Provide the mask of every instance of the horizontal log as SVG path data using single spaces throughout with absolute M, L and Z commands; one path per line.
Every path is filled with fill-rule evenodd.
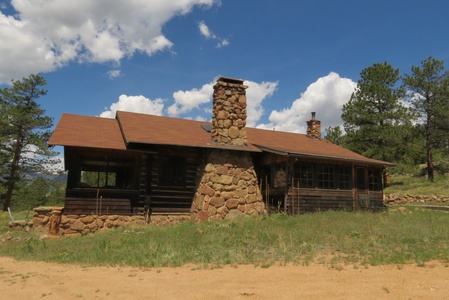
M 69 197 L 65 199 L 64 211 L 65 213 L 82 214 L 98 213 L 105 214 L 129 214 L 132 212 L 131 203 L 130 199 L 126 199 L 94 198 L 75 198 Z
M 173 208 L 159 207 L 155 207 L 151 209 L 153 211 L 151 212 L 165 213 L 163 212 L 170 213 L 188 213 L 190 212 L 190 208 L 178 208 L 180 207 Z

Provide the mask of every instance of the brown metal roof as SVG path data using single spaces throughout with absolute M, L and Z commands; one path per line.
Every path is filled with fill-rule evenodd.
M 116 120 L 103 118 L 77 115 L 64 113 L 57 125 L 49 141 L 49 145 L 75 146 L 82 147 L 100 148 L 126 150 L 126 146 L 123 139 L 120 129 Z
M 286 155 L 332 159 L 358 162 L 385 166 L 392 165 L 391 163 L 370 159 L 349 150 L 336 145 L 324 139 L 317 140 L 310 138 L 303 134 L 267 130 L 252 128 L 247 128 L 248 136 L 248 147 L 234 146 L 226 146 L 215 143 L 211 140 L 211 134 L 202 128 L 202 124 L 210 127 L 211 123 L 190 120 L 119 111 L 115 119 L 108 119 L 67 114 L 63 114 L 49 142 L 50 145 L 74 146 L 116 149 L 126 149 L 126 145 L 135 144 L 170 145 L 193 147 L 216 148 L 258 152 L 265 151 Z

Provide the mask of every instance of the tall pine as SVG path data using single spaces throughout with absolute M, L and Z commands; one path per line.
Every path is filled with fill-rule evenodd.
M 393 162 L 397 162 L 403 157 L 407 150 L 405 141 L 410 133 L 411 123 L 411 114 L 407 108 L 403 105 L 402 101 L 405 95 L 405 90 L 397 83 L 400 79 L 399 70 L 394 68 L 389 64 L 385 62 L 375 64 L 362 70 L 360 79 L 355 90 L 350 99 L 343 107 L 342 118 L 344 122 L 344 128 L 346 132 L 345 142 L 346 146 L 352 150 L 372 158 Z
M 49 128 L 52 128 L 52 118 L 45 116 L 45 112 L 36 101 L 40 97 L 46 95 L 47 91 L 41 88 L 47 83 L 41 76 L 35 75 L 31 75 L 21 80 L 12 80 L 12 88 L 5 88 L 0 90 L 0 121 L 2 126 L 0 128 L 0 138 L 2 142 L 0 148 L 0 158 L 2 162 L 0 175 L 3 209 L 5 211 L 10 207 L 12 198 L 18 183 L 26 172 L 38 172 L 43 171 L 48 164 L 52 163 L 51 158 L 54 154 L 48 147 L 47 144 L 50 134 Z
M 421 66 L 413 66 L 411 74 L 404 75 L 404 86 L 410 91 L 409 95 L 413 106 L 419 114 L 421 123 L 423 124 L 426 144 L 426 155 L 428 180 L 433 182 L 434 178 L 434 157 L 433 159 L 434 150 L 439 148 L 447 151 L 449 146 L 448 129 L 449 131 L 449 71 L 444 71 L 444 62 L 431 57 L 421 62 Z

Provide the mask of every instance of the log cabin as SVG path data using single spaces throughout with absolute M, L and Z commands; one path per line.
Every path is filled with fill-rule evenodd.
M 218 220 L 240 215 L 264 215 L 271 211 L 282 211 L 293 214 L 326 210 L 383 210 L 383 172 L 391 163 L 368 158 L 332 143 L 321 137 L 321 122 L 315 118 L 315 112 L 307 123 L 307 134 L 301 134 L 246 127 L 246 88 L 242 80 L 224 77 L 220 77 L 214 86 L 213 99 L 212 122 L 205 122 L 121 111 L 117 111 L 115 119 L 102 118 L 64 113 L 51 136 L 49 144 L 64 146 L 65 168 L 68 174 L 63 214 L 79 215 L 94 214 L 123 215 L 188 214 L 193 221 L 206 220 Z

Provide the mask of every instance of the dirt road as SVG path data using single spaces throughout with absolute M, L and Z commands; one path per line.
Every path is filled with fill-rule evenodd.
M 403 266 L 386 266 L 368 267 L 349 265 L 334 267 L 328 265 L 318 264 L 307 266 L 271 266 L 266 268 L 244 265 L 235 267 L 229 266 L 213 269 L 199 269 L 193 266 L 185 266 L 177 268 L 159 268 L 145 269 L 126 267 L 88 267 L 37 262 L 17 261 L 7 257 L 0 257 L 0 299 L 189 299 L 345 299 L 449 299 L 449 265 L 438 262 L 427 263 L 425 267 L 409 265 Z

